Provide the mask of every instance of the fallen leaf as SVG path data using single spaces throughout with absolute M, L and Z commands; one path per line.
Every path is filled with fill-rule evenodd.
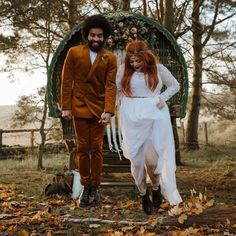
M 187 215 L 185 214 L 181 214 L 178 218 L 178 222 L 181 224 L 183 224 L 186 219 L 187 221 Z
M 125 226 L 124 228 L 123 226 L 121 230 L 124 232 L 129 231 L 135 228 L 135 226 Z
M 174 207 L 170 209 L 170 212 L 174 215 L 180 215 L 182 213 L 182 209 L 177 205 L 175 206 Z
M 212 199 L 206 203 L 206 206 L 210 207 L 214 205 L 214 201 L 216 200 Z
M 231 225 L 231 223 L 229 219 L 227 217 L 226 222 L 226 224 L 229 225 Z
M 29 236 L 29 232 L 25 230 L 21 230 L 19 234 L 19 236 Z
M 203 195 L 200 191 L 199 196 L 199 198 L 202 202 L 203 198 Z
M 52 231 L 50 229 L 47 233 L 47 236 L 53 236 Z

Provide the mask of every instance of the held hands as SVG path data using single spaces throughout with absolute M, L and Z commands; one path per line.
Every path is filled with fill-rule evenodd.
M 72 119 L 72 114 L 71 110 L 66 110 L 62 111 L 62 116 L 65 120 L 69 120 Z
M 101 115 L 101 120 L 100 118 L 99 123 L 101 123 L 105 125 L 109 124 L 111 120 L 111 116 L 113 116 L 109 113 L 103 112 Z

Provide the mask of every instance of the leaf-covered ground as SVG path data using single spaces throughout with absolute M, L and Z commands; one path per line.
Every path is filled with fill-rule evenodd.
M 236 235 L 236 166 L 235 148 L 219 150 L 211 149 L 190 153 L 182 152 L 183 165 L 177 168 L 177 175 L 178 187 L 183 198 L 184 202 L 178 206 L 171 208 L 165 200 L 160 209 L 155 211 L 151 216 L 145 215 L 142 210 L 140 200 L 136 201 L 130 199 L 132 191 L 130 188 L 101 188 L 102 200 L 102 207 L 82 209 L 78 207 L 77 201 L 65 196 L 46 197 L 43 191 L 47 184 L 52 181 L 52 177 L 62 166 L 67 157 L 48 157 L 43 165 L 48 166 L 47 170 L 38 171 L 33 168 L 33 162 L 28 160 L 28 164 L 16 161 L 0 161 L 0 235 L 19 235 L 23 236 L 50 235 L 164 235 L 179 235 L 183 236 L 192 235 Z M 116 176 L 107 174 L 104 178 L 115 178 L 121 180 L 128 179 L 129 175 Z

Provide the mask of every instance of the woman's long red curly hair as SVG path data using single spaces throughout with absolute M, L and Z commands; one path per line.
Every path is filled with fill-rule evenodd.
M 130 80 L 131 82 L 132 75 L 135 71 L 134 69 L 130 64 L 130 57 L 133 56 L 137 56 L 142 62 L 142 71 L 145 75 L 146 83 L 148 87 L 151 91 L 154 91 L 157 86 L 158 82 L 157 71 L 157 66 L 158 60 L 156 56 L 149 50 L 147 44 L 143 41 L 132 41 L 127 44 L 126 49 L 126 53 L 124 61 L 125 66 L 124 69 L 124 73 L 121 80 L 121 89 L 123 93 L 127 96 L 132 96 L 132 93 L 130 85 Z

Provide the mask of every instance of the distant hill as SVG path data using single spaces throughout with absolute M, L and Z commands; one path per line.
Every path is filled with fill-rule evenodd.
M 11 105 L 13 106 L 6 105 L 8 106 L 0 106 L 0 129 L 12 129 L 11 124 L 12 126 L 12 122 L 11 120 L 17 108 L 17 106 Z
M 8 105 L 4 106 L 0 106 L 0 129 L 4 130 L 21 129 L 36 129 L 40 127 L 40 123 L 33 124 L 29 124 L 25 126 L 21 127 L 13 128 L 12 125 L 13 124 L 12 119 L 16 110 L 17 110 L 17 106 L 13 105 Z M 22 145 L 26 146 L 30 145 L 30 133 L 15 133 L 13 134 L 3 133 L 3 145 L 11 145 L 9 146 L 16 145 Z M 39 135 L 35 133 L 36 142 L 40 141 L 39 140 Z M 46 123 L 47 123 L 49 128 L 51 121 L 49 118 Z

